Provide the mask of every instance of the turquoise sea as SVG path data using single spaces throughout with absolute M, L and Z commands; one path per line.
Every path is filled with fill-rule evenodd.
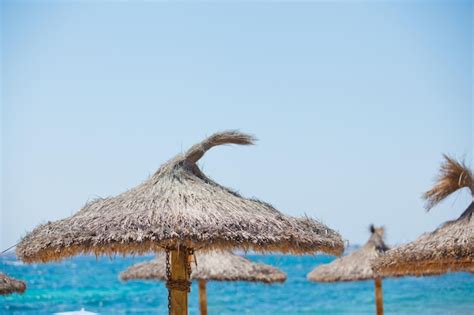
M 167 292 L 162 282 L 144 281 L 121 282 L 118 278 L 119 273 L 132 264 L 150 259 L 152 256 L 101 258 L 90 256 L 80 256 L 57 263 L 27 265 L 17 261 L 14 256 L 0 256 L 0 271 L 26 281 L 28 288 L 23 295 L 0 296 L 0 314 L 50 314 L 54 312 L 78 310 L 83 306 L 86 310 L 104 314 L 167 314 Z M 283 284 L 270 285 L 251 283 L 212 282 L 207 285 L 209 314 L 266 314 L 375 314 L 373 281 L 327 284 L 311 283 L 306 280 L 306 274 L 318 265 L 332 261 L 334 257 L 320 256 L 246 255 L 249 259 L 277 266 L 288 274 L 288 280 Z M 383 283 L 385 310 L 386 314 L 474 314 L 474 275 L 466 273 L 457 273 L 437 277 L 385 279 Z M 199 314 L 198 304 L 197 287 L 193 284 L 190 300 L 190 314 Z

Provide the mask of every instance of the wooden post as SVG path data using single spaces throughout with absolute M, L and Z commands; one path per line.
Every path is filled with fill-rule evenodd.
M 188 259 L 188 252 L 185 248 L 181 247 L 180 249 L 172 250 L 171 253 L 171 279 L 174 280 L 189 281 L 188 273 L 187 272 L 186 267 Z M 189 292 L 175 289 L 171 289 L 171 315 L 188 315 L 188 293 Z
M 203 279 L 199 280 L 199 298 L 201 315 L 207 315 L 207 303 L 206 284 L 206 280 L 201 280 Z
M 383 315 L 384 312 L 383 307 L 383 301 L 382 286 L 382 282 L 381 278 L 377 277 L 376 279 L 375 277 L 375 296 L 376 310 L 376 314 L 379 315 Z

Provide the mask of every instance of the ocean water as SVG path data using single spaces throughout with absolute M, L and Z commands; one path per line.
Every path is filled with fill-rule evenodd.
M 104 258 L 97 258 L 93 256 L 80 256 L 57 263 L 27 265 L 17 261 L 14 256 L 0 256 L 0 271 L 27 281 L 27 291 L 22 295 L 16 294 L 4 297 L 0 296 L 0 314 L 50 314 L 54 312 L 78 310 L 83 306 L 86 310 L 105 314 L 167 314 L 167 292 L 163 282 L 143 281 L 121 282 L 118 278 L 119 273 L 132 264 L 151 259 L 151 256 Z M 252 260 L 274 265 L 288 274 L 288 280 L 283 284 L 268 285 L 264 284 L 239 282 L 209 282 L 207 288 L 209 314 L 269 314 L 375 314 L 373 281 L 324 284 L 307 282 L 306 276 L 315 266 L 332 261 L 334 257 L 322 256 L 246 255 Z M 466 273 L 457 273 L 437 277 L 385 279 L 383 283 L 385 314 L 474 314 L 474 275 Z M 197 285 L 193 284 L 190 300 L 190 314 L 199 314 Z

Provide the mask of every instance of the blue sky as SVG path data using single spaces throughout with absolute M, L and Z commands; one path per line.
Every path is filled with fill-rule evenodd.
M 90 199 L 114 195 L 141 182 L 165 161 L 216 130 L 236 129 L 256 135 L 260 139 L 255 147 L 225 147 L 211 150 L 200 164 L 205 172 L 220 183 L 269 202 L 285 213 L 296 215 L 308 214 L 336 229 L 351 243 L 362 243 L 368 238 L 367 228 L 370 223 L 386 226 L 388 243 L 404 242 L 435 228 L 444 221 L 458 217 L 471 200 L 468 191 L 463 191 L 429 213 L 425 213 L 420 195 L 433 183 L 443 152 L 472 161 L 473 136 L 472 25 L 472 2 L 331 2 L 271 3 L 229 2 L 225 3 L 109 2 L 2 1 L 2 8 L 1 191 L 0 242 L 2 249 L 10 246 L 37 224 L 70 216 Z

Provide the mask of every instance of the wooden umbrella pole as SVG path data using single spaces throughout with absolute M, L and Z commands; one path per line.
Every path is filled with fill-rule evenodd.
M 171 315 L 188 315 L 188 301 L 189 275 L 187 270 L 188 260 L 188 252 L 186 248 L 180 247 L 182 248 L 171 250 L 171 286 L 172 284 L 170 301 L 171 307 Z
M 206 280 L 201 280 L 203 279 L 199 280 L 199 298 L 201 315 L 206 315 L 208 314 L 207 309 L 207 303 L 206 284 Z
M 383 301 L 382 286 L 382 282 L 381 278 L 377 277 L 376 279 L 375 277 L 375 293 L 376 311 L 377 315 L 383 315 L 384 311 L 383 310 Z

